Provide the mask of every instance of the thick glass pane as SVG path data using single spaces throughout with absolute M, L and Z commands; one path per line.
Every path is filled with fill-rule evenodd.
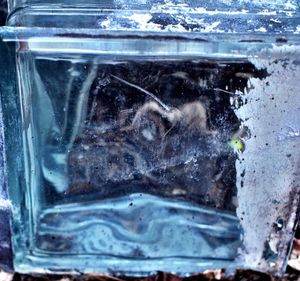
M 34 201 L 32 237 L 34 244 L 34 251 L 39 254 L 98 255 L 140 260 L 161 259 L 152 263 L 157 265 L 168 258 L 180 258 L 191 262 L 195 259 L 225 260 L 234 260 L 240 245 L 241 229 L 235 214 L 237 199 L 235 162 L 238 157 L 229 143 L 235 134 L 239 134 L 243 131 L 230 103 L 230 92 L 247 87 L 247 78 L 239 76 L 232 81 L 236 74 L 246 71 L 258 77 L 264 77 L 263 71 L 257 71 L 250 62 L 218 60 L 207 61 L 195 58 L 155 57 L 114 59 L 80 55 L 33 53 L 25 49 L 19 52 L 17 61 L 22 105 L 22 118 L 25 128 L 24 141 L 27 181 L 27 187 Z
M 11 141 L 8 146 L 10 191 L 14 204 L 14 236 L 15 265 L 18 270 L 25 272 L 45 270 L 94 272 L 98 271 L 131 274 L 148 274 L 153 271 L 162 270 L 185 274 L 211 268 L 233 268 L 237 266 L 260 267 L 261 256 L 269 266 L 276 264 L 281 271 L 285 258 L 280 255 L 287 244 L 278 250 L 273 243 L 280 238 L 283 244 L 291 238 L 292 217 L 280 207 L 288 200 L 288 195 L 294 188 L 295 159 L 299 156 L 294 137 L 285 133 L 286 124 L 298 124 L 296 110 L 300 100 L 295 92 L 299 86 L 294 78 L 297 71 L 297 48 L 289 49 L 260 50 L 257 57 L 244 55 L 243 48 L 253 51 L 261 45 L 212 44 L 200 41 L 167 39 L 160 41 L 153 39 L 103 39 L 50 38 L 42 37 L 29 39 L 18 43 L 16 59 L 18 83 L 18 95 L 6 96 L 5 113 L 7 127 L 14 126 L 15 131 L 6 131 Z M 272 158 L 279 159 L 288 154 L 281 164 L 273 170 Z M 290 87 L 292 103 L 284 98 L 286 87 Z M 271 225 L 284 221 L 280 232 Z M 290 173 L 275 174 L 287 166 Z M 284 83 L 283 69 L 291 83 Z M 278 234 L 269 239 L 270 229 Z M 266 212 L 263 208 L 274 208 L 275 212 Z M 242 51 L 238 56 L 234 53 L 235 48 Z M 273 184 L 268 191 L 267 179 Z M 291 114 L 285 114 L 287 106 Z M 9 123 L 9 115 L 15 123 Z M 18 169 L 11 168 L 18 163 Z
M 298 138 L 300 125 L 298 10 L 297 1 L 275 1 L 273 5 L 242 0 L 233 10 L 231 1 L 207 2 L 200 7 L 198 1 L 177 1 L 170 3 L 158 1 L 134 1 L 130 4 L 124 1 L 86 2 L 78 1 L 60 3 L 37 1 L 11 1 L 9 23 L 22 28 L 3 27 L 1 47 L 9 56 L 1 56 L 0 70 L 4 81 L 0 86 L 5 126 L 9 192 L 13 207 L 12 236 L 15 268 L 21 272 L 100 272 L 134 275 L 145 275 L 158 270 L 173 272 L 183 275 L 213 268 L 233 269 L 243 267 L 280 272 L 284 269 L 291 239 L 298 202 L 299 156 Z

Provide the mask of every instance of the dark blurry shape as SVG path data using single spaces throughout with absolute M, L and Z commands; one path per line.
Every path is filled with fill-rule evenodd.
M 3 131 L 2 107 L 0 101 L 0 270 L 13 271 L 12 259 L 11 238 L 10 226 L 9 222 L 10 216 L 10 201 L 8 200 L 7 183 L 6 170 L 5 168 L 6 164 L 4 155 L 5 151 L 5 145 Z M 0 25 L 4 25 L 7 13 L 6 5 L 6 1 L 0 0 Z M 0 56 L 6 58 L 5 53 L 7 56 L 7 49 L 0 45 Z M 1 71 L 0 76 L 0 83 L 6 84 L 2 82 L 6 80 L 6 76 Z M 1 95 L 2 93 L 1 89 L 0 91 Z
M 6 21 L 7 13 L 7 1 L 5 0 L 0 0 L 0 26 L 4 26 Z
M 0 236 L 0 270 L 3 269 L 7 271 L 12 271 L 12 254 L 10 242 L 10 238 L 9 219 L 9 211 L 7 210 L 1 210 L 1 205 L 0 207 L 0 225 L 1 229 Z
M 300 227 L 298 224 L 298 226 L 293 243 L 293 246 L 290 258 L 288 262 L 289 267 L 288 267 L 287 271 L 290 273 L 300 273 Z
M 286 275 L 281 278 L 270 275 L 268 273 L 264 273 L 256 271 L 248 270 L 237 270 L 236 274 L 232 276 L 226 276 L 225 272 L 221 270 L 216 270 L 214 271 L 209 271 L 204 273 L 182 278 L 172 274 L 161 272 L 159 272 L 155 275 L 147 277 L 135 278 L 131 277 L 113 276 L 99 274 L 91 275 L 76 276 L 50 275 L 37 276 L 23 275 L 15 274 L 13 281 L 33 281 L 31 280 L 40 281 L 106 281 L 214 281 L 218 280 L 229 281 L 299 281 L 299 275 L 295 274 Z

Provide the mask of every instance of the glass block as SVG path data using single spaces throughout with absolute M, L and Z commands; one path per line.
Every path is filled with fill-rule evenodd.
M 200 7 L 194 1 L 126 3 L 119 2 L 87 3 L 62 3 L 61 12 L 41 1 L 15 2 L 11 6 L 10 27 L 2 28 L 1 49 L 10 55 L 1 59 L 1 72 L 7 80 L 0 87 L 4 114 L 9 191 L 13 206 L 12 236 L 15 268 L 18 272 L 51 272 L 94 273 L 99 272 L 130 275 L 147 275 L 159 270 L 185 275 L 214 268 L 224 268 L 230 271 L 241 267 L 283 273 L 292 235 L 298 202 L 300 98 L 299 67 L 298 9 L 292 2 L 287 10 L 281 0 L 273 4 L 273 9 L 282 7 L 277 19 L 283 22 L 280 27 L 274 23 L 274 11 L 262 5 L 242 5 L 231 11 L 221 0 L 214 11 L 210 2 Z M 253 9 L 246 12 L 243 7 Z

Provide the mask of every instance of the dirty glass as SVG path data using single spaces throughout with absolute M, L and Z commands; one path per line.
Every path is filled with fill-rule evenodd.
M 9 20 L 10 25 L 27 25 L 32 28 L 2 28 L 2 47 L 8 49 L 10 55 L 2 59 L 1 72 L 16 79 L 0 86 L 4 113 L 10 199 L 13 204 L 13 229 L 14 265 L 19 272 L 100 272 L 133 275 L 146 275 L 159 270 L 174 272 L 183 275 L 215 268 L 233 269 L 242 267 L 279 272 L 284 270 L 289 244 L 292 238 L 298 200 L 300 99 L 297 7 L 294 2 L 284 11 L 284 2 L 276 1 L 281 25 L 274 18 L 274 10 L 267 11 L 265 6 L 257 5 L 261 13 L 247 12 L 239 6 L 227 16 L 225 2 L 220 1 L 219 12 L 212 11 L 212 5 L 197 10 L 191 3 L 144 3 L 144 8 L 152 9 L 141 18 L 141 12 L 122 2 L 114 6 L 125 8 L 112 11 L 108 5 L 101 14 L 78 8 L 64 10 L 66 28 L 85 22 L 81 29 L 56 28 L 64 18 L 58 10 L 52 18 L 38 0 L 25 14 L 21 9 L 14 11 Z M 74 11 L 87 15 L 71 21 Z M 290 31 L 286 34 L 279 33 L 283 27 Z

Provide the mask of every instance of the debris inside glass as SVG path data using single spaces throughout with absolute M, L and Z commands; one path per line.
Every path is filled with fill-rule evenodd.
M 235 92 L 246 88 L 249 77 L 266 77 L 265 70 L 257 70 L 250 62 L 218 60 L 208 62 L 204 60 L 123 60 L 113 62 L 101 60 L 96 63 L 55 60 L 37 56 L 32 67 L 38 79 L 33 82 L 32 100 L 32 126 L 39 129 L 31 138 L 34 147 L 38 149 L 41 160 L 36 163 L 40 176 L 42 202 L 35 234 L 38 253 L 80 254 L 99 254 L 138 259 L 145 258 L 149 259 L 174 257 L 222 260 L 234 260 L 241 245 L 241 228 L 236 213 L 237 202 L 236 167 L 237 156 L 244 148 L 243 140 L 249 133 L 236 116 L 232 103 Z M 51 76 L 59 71 L 59 76 Z
M 35 65 L 38 72 L 51 68 L 54 72 L 60 67 L 69 67 L 70 76 L 75 75 L 67 85 L 69 93 L 64 96 L 55 88 L 57 83 L 46 84 L 48 77 L 43 73 L 41 79 L 48 97 L 38 94 L 37 100 L 48 99 L 52 102 L 51 109 L 53 119 L 48 121 L 48 134 L 44 135 L 42 147 L 44 158 L 41 169 L 43 177 L 51 196 L 46 197 L 51 201 L 71 202 L 78 196 L 87 200 L 110 198 L 135 193 L 148 193 L 153 195 L 186 200 L 211 207 L 234 212 L 236 207 L 235 164 L 237 157 L 234 149 L 241 149 L 242 141 L 238 139 L 247 134 L 246 128 L 242 128 L 239 120 L 233 110 L 230 100 L 236 90 L 241 90 L 247 87 L 247 75 L 264 77 L 263 71 L 258 71 L 249 63 L 240 63 L 188 61 L 167 61 L 141 62 L 133 61 L 93 65 L 77 64 L 70 66 L 66 63 L 38 60 Z

